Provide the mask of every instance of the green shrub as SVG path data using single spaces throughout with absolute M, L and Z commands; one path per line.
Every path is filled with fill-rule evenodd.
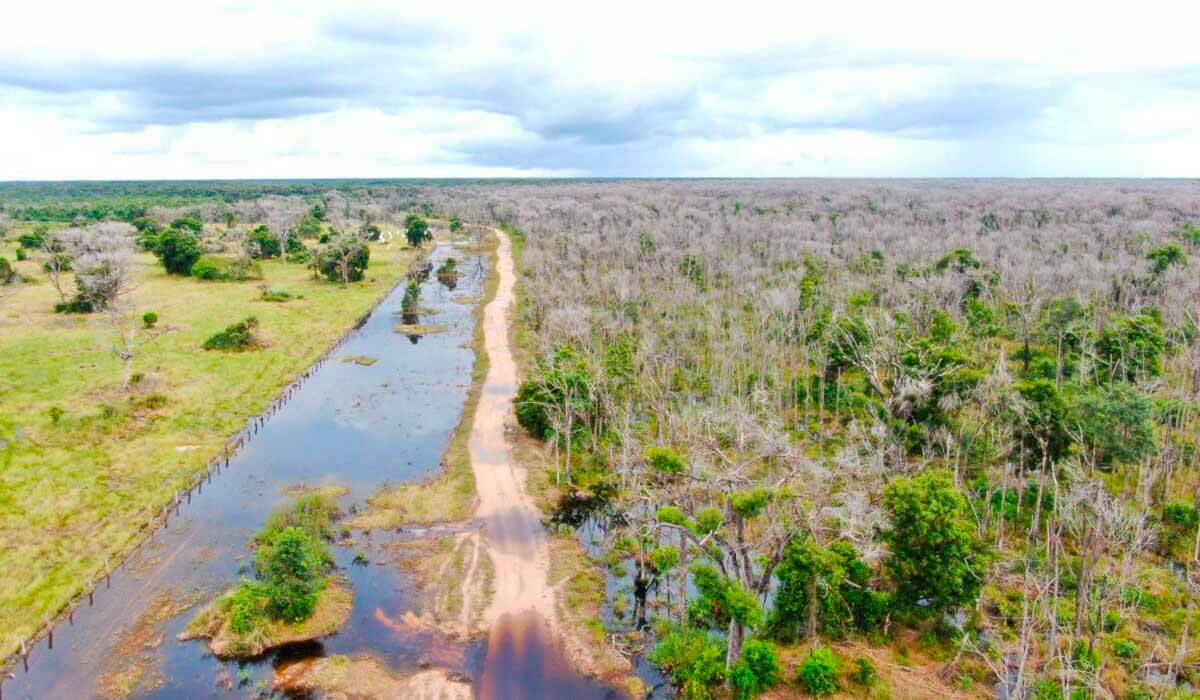
M 1158 247 L 1152 250 L 1148 253 L 1147 258 L 1152 264 L 1152 271 L 1156 274 L 1161 274 L 1174 265 L 1186 265 L 1187 261 L 1187 255 L 1179 244 L 1173 242 Z
M 80 295 L 77 296 L 67 301 L 55 303 L 54 308 L 55 313 L 77 313 L 82 314 L 93 313 L 96 309 L 92 301 Z
M 186 276 L 190 274 L 192 268 L 202 255 L 202 250 L 199 237 L 193 233 L 173 227 L 161 233 L 158 237 L 154 252 L 163 265 L 165 270 L 170 274 Z
M 171 222 L 170 227 L 172 229 L 183 231 L 189 231 L 195 234 L 200 234 L 202 230 L 203 226 L 201 221 L 194 217 L 180 217 Z
M 285 290 L 263 289 L 260 296 L 261 301 L 281 303 L 292 299 L 303 298 L 298 295 L 295 295 Z
M 39 249 L 43 247 L 45 243 L 45 231 L 40 228 L 20 235 L 17 240 L 22 249 Z
M 798 680 L 809 693 L 816 696 L 831 695 L 839 689 L 837 677 L 842 661 L 832 650 L 823 646 L 818 646 L 813 648 L 797 671 Z
M 1131 661 L 1135 659 L 1139 650 L 1138 646 L 1135 641 L 1121 638 L 1113 641 L 1112 646 L 1114 655 L 1118 658 L 1124 661 Z
M 278 258 L 282 253 L 279 241 L 270 232 L 266 226 L 259 226 L 248 234 L 245 243 L 245 248 L 248 255 L 255 259 Z
M 57 406 L 52 406 L 47 410 L 47 414 L 52 424 L 58 424 L 65 413 L 64 410 Z
M 246 635 L 252 632 L 267 615 L 267 607 L 269 599 L 268 588 L 264 583 L 257 581 L 243 580 L 227 600 L 226 605 L 232 631 L 239 635 Z
M 143 324 L 145 328 L 153 328 L 156 324 L 158 320 L 158 314 L 152 311 L 148 311 L 143 314 L 142 317 Z
M 27 254 L 23 248 L 16 249 L 16 261 L 25 261 L 27 258 Z
M 72 271 L 72 257 L 64 253 L 52 253 L 49 259 L 42 263 L 43 272 L 50 273 L 55 271 L 62 272 Z
M 854 659 L 855 667 L 851 676 L 852 680 L 859 684 L 868 686 L 874 683 L 877 678 L 877 671 L 870 659 L 861 656 Z
M 303 621 L 312 615 L 323 586 L 328 557 L 321 541 L 301 528 L 289 527 L 279 532 L 267 543 L 260 546 L 255 558 L 255 566 L 267 587 L 267 611 L 272 618 L 292 623 Z
M 646 464 L 653 470 L 662 474 L 673 475 L 682 474 L 686 469 L 686 463 L 683 458 L 670 448 L 653 446 L 646 449 Z
M 703 630 L 681 625 L 672 625 L 660 636 L 660 640 L 649 656 L 650 660 L 667 672 L 680 697 L 691 700 L 702 700 L 714 697 L 714 689 L 725 680 L 726 674 L 724 644 Z
M 546 406 L 552 399 L 550 393 L 544 389 L 540 383 L 530 379 L 522 382 L 519 387 L 514 402 L 515 413 L 519 424 L 528 431 L 530 435 L 539 439 L 547 439 L 551 432 L 551 426 L 546 410 Z
M 258 342 L 254 332 L 258 325 L 257 319 L 252 316 L 231 325 L 207 339 L 203 345 L 204 350 L 218 350 L 237 351 L 249 349 L 256 346 Z
M 262 273 L 260 265 L 252 259 L 207 254 L 200 257 L 193 266 L 191 270 L 191 276 L 200 279 L 210 281 L 242 281 L 262 278 Z
M 731 671 L 730 678 L 737 700 L 746 700 L 766 691 L 779 681 L 780 669 L 776 652 L 771 643 L 763 640 L 751 639 L 744 644 L 741 658 Z

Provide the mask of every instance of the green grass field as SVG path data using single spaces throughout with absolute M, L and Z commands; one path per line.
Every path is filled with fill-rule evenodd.
M 0 660 L 78 594 L 87 590 L 109 561 L 114 564 L 136 543 L 141 528 L 222 449 L 223 442 L 263 408 L 402 277 L 414 252 L 393 244 L 375 244 L 365 281 L 345 287 L 312 279 L 304 265 L 265 261 L 263 281 L 227 283 L 168 277 L 151 255 L 139 255 L 138 286 L 133 296 L 138 310 L 158 313 L 158 326 L 176 329 L 143 348 L 132 369 L 143 377 L 129 394 L 122 390 L 122 365 L 111 351 L 116 332 L 104 315 L 65 315 L 52 313 L 58 295 L 41 273 L 41 254 L 14 265 L 21 274 L 41 281 L 0 300 L 0 542 Z M 250 315 L 257 316 L 265 349 L 242 353 L 203 352 L 201 345 L 210 335 Z M 263 284 L 304 297 L 278 304 L 259 300 Z M 14 243 L 0 244 L 0 256 L 15 260 Z

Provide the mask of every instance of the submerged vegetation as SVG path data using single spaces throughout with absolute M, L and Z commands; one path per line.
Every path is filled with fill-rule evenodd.
M 332 575 L 333 559 L 326 542 L 333 535 L 332 523 L 338 509 L 323 492 L 311 492 L 297 498 L 294 503 L 273 513 L 264 527 L 254 538 L 253 578 L 244 579 L 231 591 L 224 594 L 196 616 L 181 638 L 209 637 L 213 652 L 219 656 L 254 656 L 276 646 L 312 639 L 332 633 L 349 618 L 352 596 L 346 584 Z

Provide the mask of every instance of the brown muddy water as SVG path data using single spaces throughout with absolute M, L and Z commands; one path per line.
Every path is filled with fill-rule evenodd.
M 441 245 L 432 255 L 435 266 L 448 256 L 458 257 L 461 276 L 451 285 L 427 278 L 422 284 L 422 306 L 434 310 L 421 321 L 446 327 L 446 332 L 411 338 L 393 331 L 405 285 L 399 285 L 330 358 L 314 367 L 309 377 L 220 470 L 212 473 L 169 521 L 97 588 L 91 605 L 85 595 L 72 616 L 55 627 L 52 649 L 45 637 L 30 648 L 26 664 L 10 659 L 11 676 L 0 685 L 2 700 L 54 698 L 284 698 L 271 684 L 275 668 L 300 659 L 335 654 L 372 655 L 399 673 L 435 665 L 472 677 L 478 696 L 486 698 L 620 698 L 613 690 L 573 673 L 541 623 L 533 619 L 506 620 L 488 640 L 467 644 L 401 623 L 417 597 L 414 577 L 391 563 L 385 553 L 396 540 L 428 536 L 430 528 L 394 532 L 354 533 L 355 546 L 334 546 L 338 568 L 355 589 L 351 620 L 338 633 L 313 642 L 286 647 L 246 661 L 214 658 L 204 640 L 181 642 L 176 638 L 201 606 L 249 572 L 251 553 L 246 544 L 272 510 L 290 500 L 283 490 L 292 485 L 342 484 L 351 490 L 341 501 L 342 508 L 353 508 L 386 484 L 421 478 L 435 472 L 467 397 L 473 361 L 474 307 L 452 302 L 451 295 L 482 295 L 485 260 Z M 379 360 L 369 365 L 336 361 L 339 356 L 367 356 Z M 355 549 L 365 550 L 369 564 L 355 563 Z

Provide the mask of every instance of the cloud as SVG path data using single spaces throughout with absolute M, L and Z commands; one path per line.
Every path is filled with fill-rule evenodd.
M 55 42 L 37 33 L 16 32 L 0 53 L 0 152 L 12 178 L 35 172 L 84 173 L 83 157 L 153 176 L 191 176 L 197 163 L 221 163 L 233 177 L 263 172 L 263 161 L 288 162 L 293 176 L 335 175 L 298 169 L 336 163 L 339 146 L 354 166 L 375 177 L 417 168 L 603 175 L 736 174 L 1053 175 L 1074 149 L 1089 149 L 1086 162 L 1106 164 L 1098 174 L 1142 174 L 1144 165 L 1118 144 L 1153 142 L 1163 155 L 1187 143 L 1200 111 L 1200 71 L 1194 55 L 1171 43 L 1177 27 L 1164 27 L 1155 42 L 1134 31 L 1138 19 L 1116 22 L 1091 14 L 1079 31 L 1063 39 L 1052 24 L 1071 17 L 1057 6 L 1045 9 L 1047 22 L 1027 25 L 1017 7 L 980 22 L 952 4 L 862 11 L 840 6 L 787 10 L 748 2 L 732 15 L 646 4 L 581 12 L 561 5 L 397 8 L 380 2 L 341 9 L 302 0 L 287 5 L 202 3 L 171 12 L 150 1 L 111 12 L 85 7 L 64 18 L 49 1 L 19 8 L 24 26 L 62 26 Z M 1180 153 L 1167 174 L 1196 173 L 1200 165 Z

